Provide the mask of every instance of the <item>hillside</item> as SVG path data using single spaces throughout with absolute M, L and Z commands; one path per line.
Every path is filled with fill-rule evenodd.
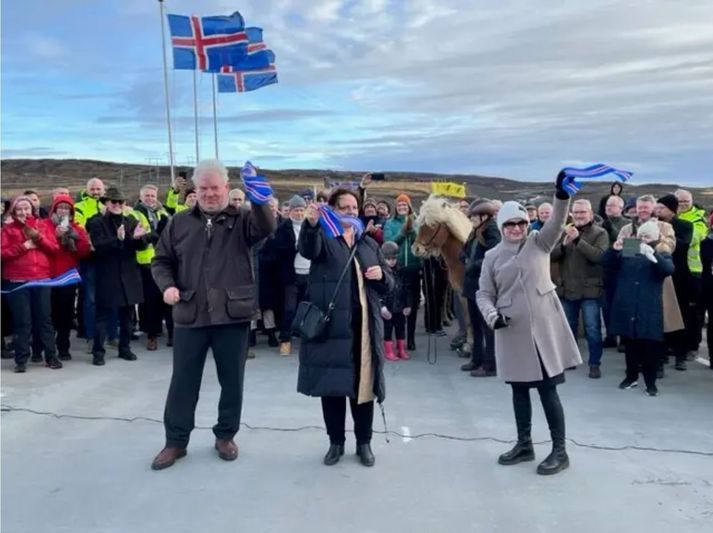
M 0 162 L 0 177 L 3 197 L 10 197 L 29 188 L 38 190 L 43 198 L 47 198 L 54 187 L 67 185 L 73 193 L 82 189 L 90 177 L 97 176 L 102 177 L 108 185 L 116 185 L 132 198 L 136 198 L 141 185 L 153 183 L 164 189 L 170 185 L 170 173 L 168 167 L 117 163 L 101 161 L 68 159 L 5 159 Z M 374 182 L 370 188 L 371 195 L 380 198 L 392 198 L 400 192 L 408 192 L 417 203 L 428 195 L 431 181 L 450 181 L 466 184 L 470 197 L 478 196 L 506 200 L 533 201 L 551 196 L 552 187 L 550 183 L 525 182 L 502 178 L 473 175 L 445 175 L 422 173 L 388 172 L 384 182 Z M 293 194 L 308 188 L 322 189 L 326 177 L 335 181 L 358 181 L 363 172 L 319 170 L 262 170 L 270 178 L 279 197 L 284 200 Z M 674 191 L 678 186 L 674 184 L 646 184 L 637 186 L 626 185 L 626 197 L 648 193 L 658 196 Z M 713 187 L 703 188 L 691 188 L 696 201 L 707 209 L 713 209 Z M 609 191 L 609 183 L 590 185 L 580 196 L 596 201 Z M 230 168 L 231 180 L 234 186 L 239 186 L 238 168 Z M 190 171 L 189 167 L 177 167 L 177 171 L 182 170 Z

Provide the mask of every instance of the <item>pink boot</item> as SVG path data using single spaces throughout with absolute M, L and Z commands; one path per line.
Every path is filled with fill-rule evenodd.
M 399 339 L 401 340 L 397 340 L 397 354 L 398 358 L 405 360 L 411 359 L 406 349 L 406 341 L 403 339 Z
M 385 357 L 387 360 L 392 361 L 398 361 L 398 357 L 394 354 L 393 347 L 393 341 L 384 341 Z

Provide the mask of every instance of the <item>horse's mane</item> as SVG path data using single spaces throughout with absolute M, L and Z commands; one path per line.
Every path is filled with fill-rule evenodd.
M 460 209 L 446 199 L 436 195 L 431 195 L 422 203 L 417 220 L 417 224 L 423 224 L 427 226 L 432 227 L 438 224 L 445 224 L 448 228 L 451 234 L 462 243 L 466 242 L 473 228 L 471 223 L 467 216 L 462 213 Z

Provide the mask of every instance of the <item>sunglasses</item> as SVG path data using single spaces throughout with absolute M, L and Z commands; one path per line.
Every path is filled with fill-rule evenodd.
M 119 205 L 123 205 L 125 202 L 122 200 L 111 200 L 111 199 L 107 202 Z
M 524 228 L 528 226 L 529 222 L 522 220 L 521 221 L 513 222 L 505 222 L 503 225 L 504 228 L 509 229 L 513 229 L 516 227 Z

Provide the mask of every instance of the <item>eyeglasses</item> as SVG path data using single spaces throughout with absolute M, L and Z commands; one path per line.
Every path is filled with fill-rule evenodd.
M 503 228 L 510 229 L 514 229 L 515 227 L 524 228 L 528 226 L 529 222 L 523 220 L 515 222 L 513 221 L 506 222 L 503 224 Z

